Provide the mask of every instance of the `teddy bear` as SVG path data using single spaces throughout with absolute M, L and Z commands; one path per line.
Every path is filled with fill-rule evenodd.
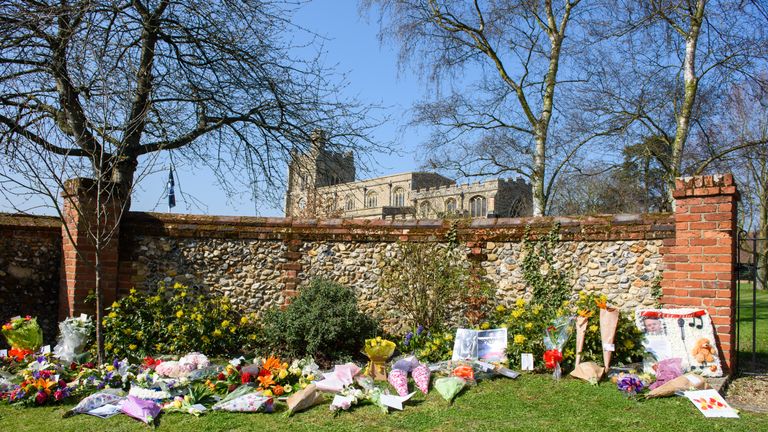
M 713 362 L 715 358 L 714 355 L 715 351 L 710 342 L 708 338 L 700 338 L 696 343 L 694 347 L 691 352 L 697 362 L 702 363 L 706 363 Z

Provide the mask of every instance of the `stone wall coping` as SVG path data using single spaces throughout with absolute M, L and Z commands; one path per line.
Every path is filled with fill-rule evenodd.
M 339 241 L 433 241 L 437 237 L 445 236 L 455 223 L 459 239 L 463 241 L 519 241 L 528 229 L 534 238 L 548 232 L 554 224 L 560 224 L 562 240 L 589 240 L 593 241 L 659 239 L 674 237 L 674 216 L 668 213 L 650 214 L 630 214 L 552 217 L 495 218 L 467 220 L 450 220 L 428 219 L 413 220 L 353 219 L 316 219 L 234 216 L 218 216 L 131 212 L 125 218 L 126 231 L 136 235 L 282 240 L 293 239 Z
M 36 230 L 47 230 L 59 233 L 61 232 L 61 221 L 59 217 L 22 214 L 18 214 L 0 213 L 0 229 L 13 229 Z

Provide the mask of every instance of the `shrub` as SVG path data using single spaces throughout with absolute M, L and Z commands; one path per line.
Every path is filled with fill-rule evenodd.
M 103 322 L 105 334 L 105 352 L 120 358 L 128 357 L 134 361 L 147 355 L 166 354 L 183 354 L 194 351 L 215 355 L 236 355 L 248 350 L 257 338 L 258 329 L 254 315 L 245 315 L 233 308 L 228 298 L 204 293 L 177 283 L 170 289 L 161 282 L 156 293 L 152 295 L 131 290 L 128 296 L 116 302 L 109 308 Z
M 536 367 L 543 367 L 544 363 L 542 357 L 545 350 L 543 340 L 546 327 L 551 319 L 547 312 L 542 305 L 529 303 L 519 298 L 513 308 L 508 309 L 502 305 L 497 306 L 494 310 L 489 327 L 506 327 L 508 340 L 507 355 L 511 367 L 520 367 L 521 353 L 533 353 Z
M 309 355 L 324 363 L 357 355 L 362 349 L 365 339 L 374 336 L 378 331 L 378 323 L 358 310 L 356 297 L 351 289 L 327 280 L 315 279 L 306 287 L 301 290 L 299 294 L 285 310 L 272 309 L 265 313 L 262 321 L 264 325 L 264 341 L 269 348 L 286 356 L 296 358 L 302 358 Z
M 403 338 L 398 342 L 398 349 L 402 354 L 415 355 L 420 361 L 425 362 L 432 363 L 451 359 L 453 354 L 453 334 L 449 332 L 431 332 L 427 330 L 422 326 L 419 326 L 415 329 L 407 332 Z
M 469 270 L 462 266 L 456 249 L 451 246 L 411 243 L 401 243 L 399 249 L 399 253 L 386 260 L 379 283 L 387 298 L 404 317 L 404 325 L 409 328 L 421 325 L 433 330 L 439 330 L 445 323 L 451 305 L 458 303 L 466 295 L 468 282 L 470 277 Z

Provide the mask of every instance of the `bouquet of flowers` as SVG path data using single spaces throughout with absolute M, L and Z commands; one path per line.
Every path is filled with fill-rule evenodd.
M 9 351 L 9 355 L 23 359 L 23 357 L 37 351 L 42 345 L 42 331 L 36 319 L 28 315 L 25 317 L 14 317 L 7 323 L 2 326 L 2 333 L 8 344 L 13 348 Z
M 560 363 L 563 359 L 562 351 L 565 344 L 573 331 L 572 326 L 574 319 L 573 317 L 559 317 L 554 320 L 550 326 L 548 326 L 545 332 L 544 343 L 546 350 L 543 356 L 547 369 L 553 369 L 553 378 L 557 380 L 561 378 L 562 373 L 560 367 Z
M 375 381 L 387 381 L 386 362 L 393 354 L 396 346 L 394 342 L 377 337 L 374 339 L 366 339 L 365 344 L 364 353 L 369 359 L 365 374 L 372 377 Z
M 2 394 L 2 398 L 10 403 L 15 403 L 29 405 L 44 405 L 58 402 L 70 396 L 73 390 L 59 374 L 56 366 L 47 362 L 43 356 L 22 372 L 22 382 Z
M 633 397 L 639 393 L 642 392 L 645 387 L 645 385 L 641 379 L 641 378 L 636 375 L 632 374 L 624 374 L 617 379 L 617 388 L 624 393 L 629 397 Z
M 136 366 L 129 363 L 126 358 L 121 361 L 116 359 L 110 364 L 104 364 L 100 367 L 88 362 L 78 366 L 79 370 L 74 381 L 78 387 L 84 390 L 101 390 L 106 388 L 121 389 L 127 390 L 136 378 L 138 370 Z
M 59 324 L 59 329 L 60 333 L 57 343 L 53 351 L 55 356 L 67 364 L 77 361 L 82 362 L 87 353 L 83 353 L 85 345 L 93 328 L 93 322 L 89 316 L 83 314 L 77 318 L 68 318 Z
M 176 378 L 189 376 L 193 371 L 204 368 L 209 366 L 210 363 L 208 359 L 205 355 L 198 353 L 190 353 L 176 361 L 167 361 L 154 364 L 154 368 L 157 373 L 165 377 Z

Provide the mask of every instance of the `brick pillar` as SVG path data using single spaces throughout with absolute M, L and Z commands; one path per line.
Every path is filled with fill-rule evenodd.
M 675 204 L 675 238 L 666 240 L 663 250 L 664 270 L 662 284 L 662 304 L 674 307 L 702 307 L 708 310 L 715 328 L 716 342 L 720 352 L 724 371 L 728 374 L 733 373 L 737 354 L 733 351 L 735 335 L 736 279 L 735 259 L 737 246 L 736 228 L 737 204 L 739 196 L 732 174 L 677 178 L 674 192 Z
M 285 242 L 287 248 L 283 255 L 285 261 L 281 266 L 282 271 L 283 293 L 284 302 L 282 307 L 288 306 L 293 298 L 298 295 L 297 287 L 298 283 L 298 273 L 302 270 L 302 266 L 299 261 L 302 255 L 300 251 L 303 242 L 299 239 L 289 239 Z
M 96 250 L 94 238 L 97 232 L 108 233 L 101 236 L 109 239 L 101 249 L 100 258 L 101 270 L 101 292 L 106 307 L 116 300 L 119 227 L 113 227 L 120 214 L 120 201 L 103 192 L 101 201 L 96 199 L 96 182 L 90 179 L 76 178 L 65 182 L 62 194 L 63 202 L 62 239 L 62 260 L 59 296 L 59 320 L 86 312 L 93 317 L 95 310 L 95 301 L 86 302 L 87 297 L 95 293 L 96 276 L 95 265 Z M 100 203 L 101 211 L 96 210 Z

